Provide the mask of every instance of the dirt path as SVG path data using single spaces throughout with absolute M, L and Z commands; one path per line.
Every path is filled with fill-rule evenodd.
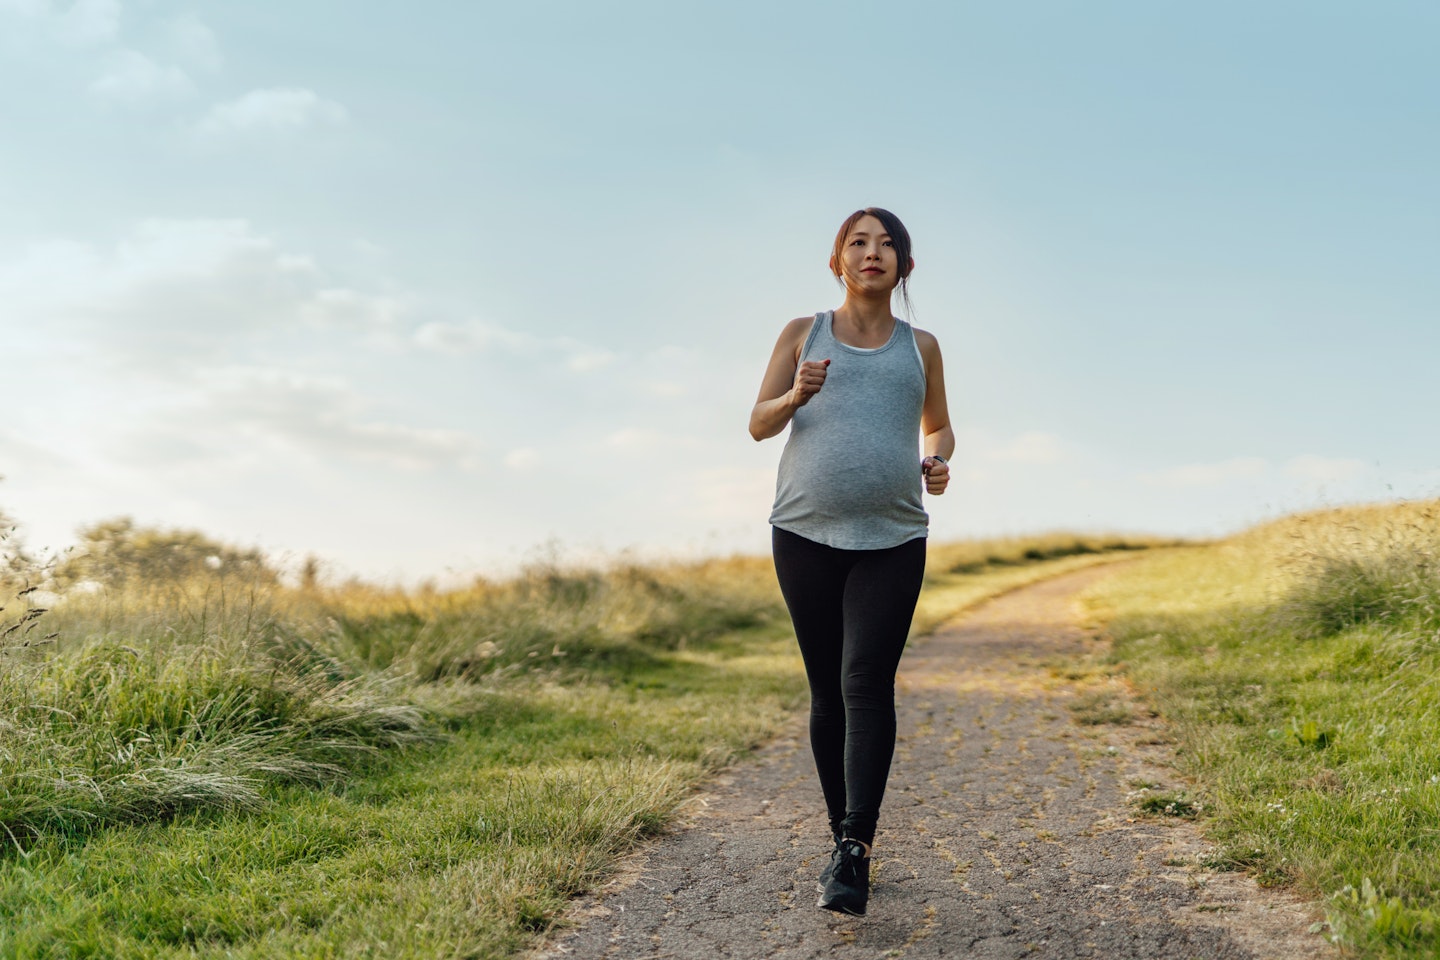
M 1074 595 L 1106 571 L 1102 567 L 1067 575 L 994 599 L 906 652 L 898 683 L 900 736 L 875 851 L 869 916 L 850 919 L 815 908 L 815 880 L 830 845 L 802 721 L 758 756 L 707 787 L 674 830 L 647 848 L 604 890 L 577 903 L 564 930 L 537 956 L 548 958 L 908 958 L 954 957 L 1283 958 L 1330 956 L 1325 941 L 1304 931 L 1315 918 L 1306 906 L 1263 891 L 1239 875 L 1210 873 L 1197 866 L 1205 850 L 1192 823 L 1171 819 L 1138 818 L 1124 796 L 1134 777 L 1178 786 L 1165 762 L 1163 739 L 1142 727 L 1079 727 L 1066 707 L 1076 688 L 1054 680 L 1041 663 L 1095 644 L 1075 624 Z

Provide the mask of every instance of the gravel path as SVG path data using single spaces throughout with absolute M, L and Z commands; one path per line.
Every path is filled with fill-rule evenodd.
M 674 829 L 637 855 L 607 888 L 577 902 L 564 927 L 535 955 L 540 958 L 696 958 L 1019 958 L 1289 958 L 1333 956 L 1323 939 L 1304 932 L 1316 917 L 1309 906 L 1260 889 L 1240 875 L 1211 873 L 1197 866 L 1206 850 L 1193 824 L 1171 818 L 1139 818 L 1124 796 L 1136 777 L 1174 787 L 1180 782 L 1167 766 L 1164 736 L 1154 722 L 1081 728 L 1066 707 L 1078 689 L 1045 667 L 1097 644 L 1075 625 L 1074 595 L 1106 572 L 1102 566 L 1067 575 L 994 599 L 906 651 L 898 681 L 900 737 L 874 853 L 872 898 L 866 918 L 848 918 L 815 908 L 815 881 L 830 846 L 819 792 L 800 717 L 792 729 L 756 757 L 703 788 Z

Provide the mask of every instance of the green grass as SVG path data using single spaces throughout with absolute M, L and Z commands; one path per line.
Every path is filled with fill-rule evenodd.
M 275 575 L 233 576 L 223 562 L 210 574 L 200 537 L 186 534 L 187 576 L 155 581 L 124 567 L 114 583 L 94 592 L 74 591 L 41 615 L 25 611 L 44 594 L 29 594 L 2 614 L 0 695 L 0 957 L 511 957 L 551 924 L 572 895 L 599 882 L 636 841 L 663 826 L 698 780 L 769 739 L 805 703 L 804 676 L 767 560 L 742 558 L 687 564 L 583 570 L 539 567 L 509 581 L 449 592 L 380 590 L 362 585 L 286 587 Z M 1029 559 L 1024 541 L 936 548 L 915 628 L 923 633 L 968 604 L 1038 578 L 1108 558 L 1105 550 L 1069 549 L 1058 536 L 1045 539 Z M 174 564 L 164 536 L 117 526 L 115 537 L 143 534 L 144 553 Z M 955 572 L 962 551 L 1002 558 Z M 139 553 L 116 548 L 106 563 Z
M 788 642 L 774 632 L 742 655 L 649 671 L 614 687 L 589 684 L 561 687 L 536 681 L 478 698 L 447 744 L 381 775 L 356 778 L 333 790 L 277 789 L 259 814 L 189 814 L 164 823 L 110 829 L 81 842 L 57 837 L 0 866 L 0 956 L 189 956 L 193 953 L 233 956 L 501 957 L 511 955 L 560 910 L 569 895 L 592 884 L 635 839 L 660 826 L 699 775 L 763 739 L 795 699 L 799 679 L 769 661 L 788 657 Z M 732 703 L 745 696 L 750 708 L 737 718 Z
M 1264 883 L 1287 884 L 1325 904 L 1331 934 L 1358 957 L 1440 956 L 1440 736 L 1440 576 L 1432 558 L 1440 540 L 1435 503 L 1331 510 L 1281 521 L 1214 545 L 1155 553 L 1094 590 L 1090 603 L 1114 636 L 1113 658 L 1167 721 L 1221 865 L 1248 870 Z

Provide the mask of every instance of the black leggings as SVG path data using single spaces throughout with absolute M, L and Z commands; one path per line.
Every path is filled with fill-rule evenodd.
M 923 536 L 890 549 L 848 550 L 826 546 L 778 528 L 772 528 L 773 554 L 778 580 L 793 623 L 811 690 L 810 739 L 832 829 L 835 834 L 872 844 L 895 743 L 894 678 L 906 641 L 924 573 L 926 541 Z

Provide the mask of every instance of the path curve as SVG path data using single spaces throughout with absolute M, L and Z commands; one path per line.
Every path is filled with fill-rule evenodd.
M 1164 740 L 1139 728 L 1078 727 L 1066 707 L 1076 689 L 1044 667 L 1097 643 L 1076 625 L 1075 595 L 1107 572 L 1102 566 L 1060 576 L 989 601 L 906 651 L 897 682 L 899 740 L 877 839 L 869 915 L 846 918 L 815 908 L 815 878 L 825 861 L 829 842 L 821 798 L 800 720 L 759 755 L 704 786 L 672 830 L 638 853 L 607 887 L 576 902 L 564 928 L 535 957 L 706 960 L 717 958 L 1020 958 L 1297 958 L 1331 956 L 1322 938 L 1304 932 L 1314 917 L 1309 906 L 1260 889 L 1238 874 L 1211 874 L 1197 866 L 1205 847 L 1190 822 L 1137 817 L 1124 795 L 1137 771 L 1178 780 L 1164 765 Z

